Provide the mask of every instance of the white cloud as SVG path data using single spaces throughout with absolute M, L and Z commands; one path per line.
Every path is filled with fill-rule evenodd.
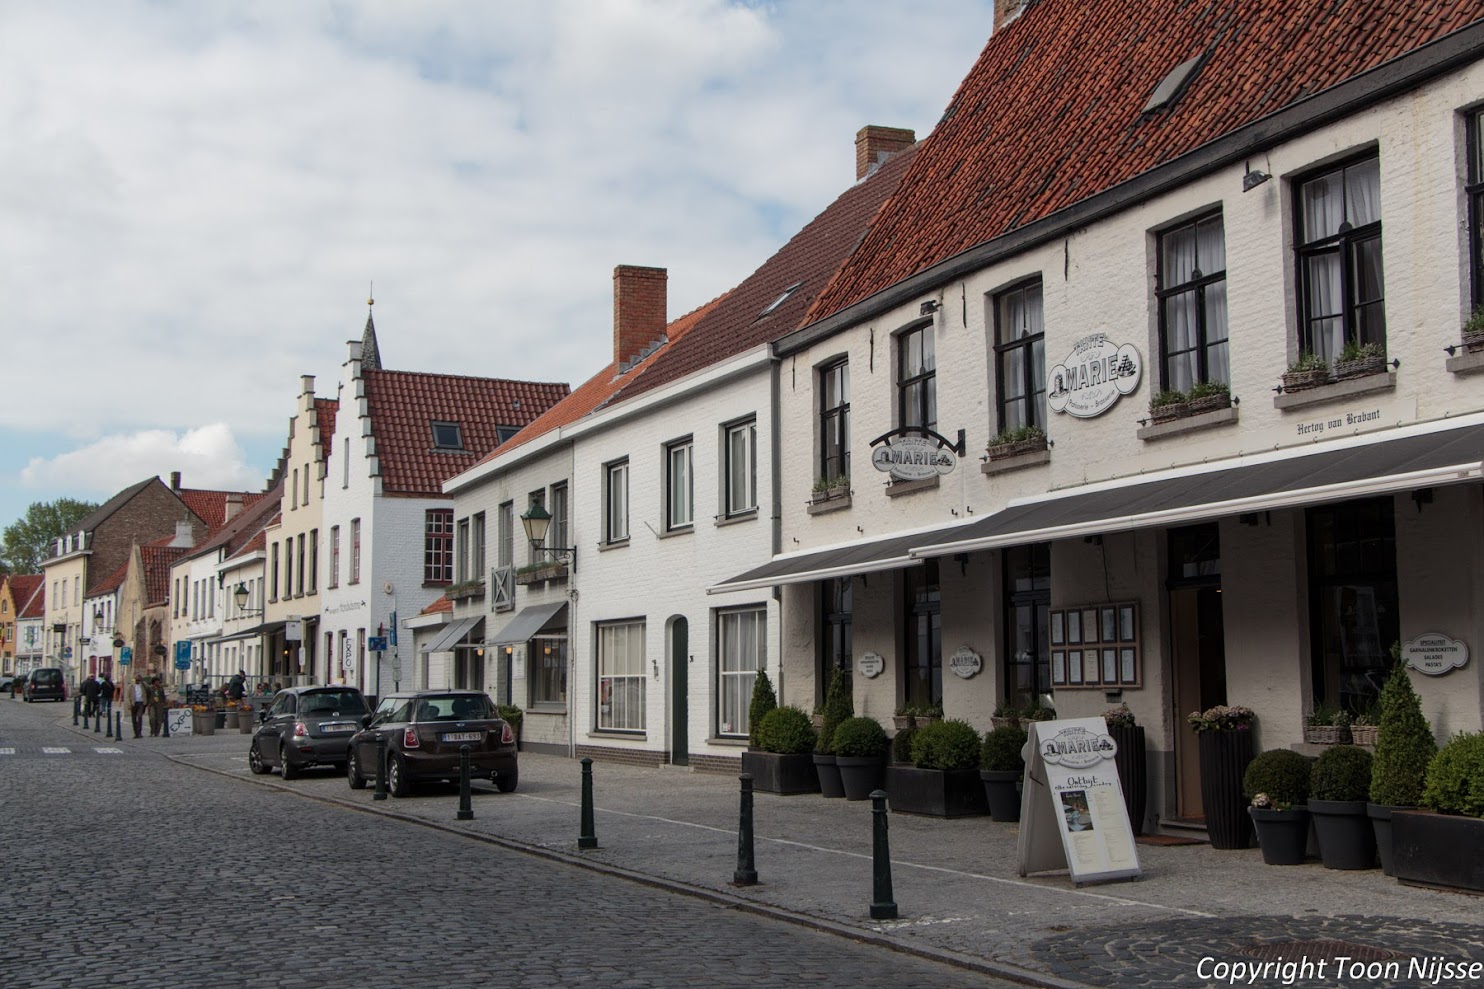
M 262 489 L 265 475 L 246 463 L 244 452 L 227 424 L 216 423 L 178 433 L 167 430 L 147 430 L 124 435 L 110 436 L 52 458 L 33 458 L 20 472 L 21 485 L 27 489 L 75 491 L 75 497 L 102 500 L 128 486 L 155 474 L 168 482 L 172 472 L 180 471 L 184 488 L 257 491 Z
M 347 339 L 360 336 L 366 285 L 374 279 L 382 354 L 388 367 L 581 382 L 606 361 L 611 339 L 611 269 L 620 262 L 669 266 L 672 317 L 734 285 L 853 180 L 853 133 L 866 122 L 912 127 L 926 135 L 989 34 L 991 0 L 727 2 L 723 0 L 319 0 L 76 0 L 9 0 L 0 18 L 0 325 L 9 373 L 0 414 L 0 460 L 6 431 L 60 431 L 85 444 L 106 432 L 186 437 L 204 422 L 224 422 L 256 448 L 275 448 L 304 374 L 316 374 L 321 394 L 333 394 Z M 34 469 L 78 462 L 65 453 Z

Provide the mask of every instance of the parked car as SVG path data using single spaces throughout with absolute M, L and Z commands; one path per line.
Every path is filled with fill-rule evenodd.
M 285 780 L 295 779 L 309 766 L 332 765 L 343 771 L 347 758 L 347 741 L 368 723 L 370 712 L 362 692 L 354 687 L 342 685 L 287 687 L 276 693 L 270 708 L 261 715 L 261 720 L 252 737 L 248 766 L 254 774 L 265 775 L 277 767 Z
M 65 701 L 67 697 L 67 690 L 62 668 L 39 668 L 30 672 L 26 680 L 23 690 L 24 699 L 28 702 L 43 700 Z
M 11 674 L 0 674 L 0 691 L 11 691 L 15 679 L 15 675 Z
M 456 690 L 391 694 L 381 699 L 368 727 L 351 738 L 347 766 L 349 787 L 361 790 L 375 775 L 378 738 L 386 738 L 386 785 L 393 796 L 407 796 L 415 782 L 439 780 L 457 782 L 460 774 L 461 746 L 468 745 L 471 750 L 471 775 L 491 778 L 501 792 L 514 791 L 519 783 L 515 733 L 510 724 L 498 717 L 494 703 L 484 691 Z

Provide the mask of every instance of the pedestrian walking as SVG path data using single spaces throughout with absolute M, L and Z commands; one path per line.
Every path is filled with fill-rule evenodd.
M 167 703 L 165 689 L 158 674 L 152 676 L 147 688 L 150 735 L 155 737 L 160 735 L 164 722 Z
M 142 680 L 141 675 L 136 673 L 133 677 L 133 682 L 127 687 L 128 703 L 133 731 L 133 738 L 142 738 L 143 721 L 148 699 L 148 692 Z
M 99 682 L 100 691 L 99 696 L 99 703 L 101 711 L 105 719 L 111 718 L 114 698 L 116 687 L 109 674 L 105 671 L 102 675 Z
M 236 702 L 239 706 L 246 691 L 246 678 L 245 671 L 239 670 L 237 674 L 232 677 L 227 686 L 227 697 L 230 702 Z
M 97 710 L 99 694 L 99 683 L 95 675 L 90 674 L 80 687 L 80 691 L 84 701 L 83 712 L 85 718 L 92 718 Z

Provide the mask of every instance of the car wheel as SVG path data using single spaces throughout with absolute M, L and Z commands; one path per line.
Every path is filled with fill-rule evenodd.
M 502 772 L 497 775 L 494 780 L 496 786 L 499 791 L 503 793 L 507 793 L 516 790 L 519 778 L 518 771 L 512 771 L 508 773 Z
M 347 777 L 350 788 L 354 790 L 365 790 L 367 783 L 360 773 L 356 754 L 352 751 L 349 756 L 346 766 Z
M 280 746 L 280 766 L 282 778 L 287 781 L 297 779 L 301 774 L 301 768 L 297 766 L 289 760 L 286 746 Z
M 394 796 L 400 798 L 409 796 L 411 792 L 411 785 L 401 756 L 393 755 L 389 760 L 387 771 L 387 790 Z
M 251 772 L 256 775 L 265 775 L 271 773 L 271 768 L 264 763 L 259 748 L 255 742 L 250 749 L 248 760 Z

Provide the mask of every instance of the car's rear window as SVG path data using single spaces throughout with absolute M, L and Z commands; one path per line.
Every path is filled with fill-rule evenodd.
M 41 669 L 34 672 L 31 676 L 32 681 L 39 684 L 52 684 L 61 682 L 62 675 L 60 670 L 52 669 Z
M 298 712 L 302 714 L 363 714 L 368 712 L 363 696 L 357 691 L 322 691 L 303 694 L 300 698 Z
M 433 696 L 420 698 L 416 706 L 414 720 L 419 722 L 436 721 L 453 721 L 489 719 L 494 717 L 493 706 L 487 697 L 472 695 L 449 695 L 447 696 Z

